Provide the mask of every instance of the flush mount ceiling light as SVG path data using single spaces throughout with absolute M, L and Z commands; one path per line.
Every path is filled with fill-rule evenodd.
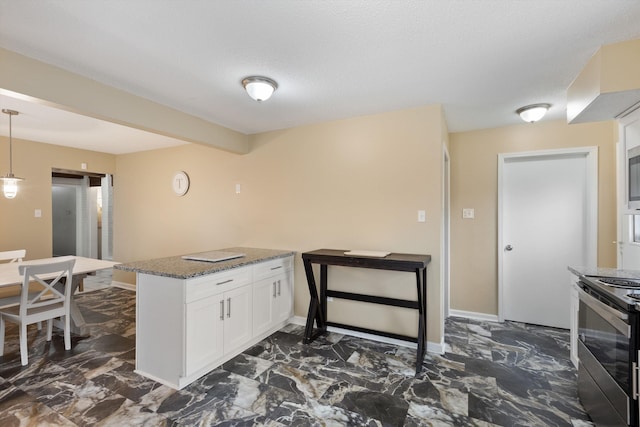
M 23 180 L 23 178 L 15 177 L 12 171 L 12 116 L 20 114 L 19 112 L 14 110 L 6 109 L 2 109 L 2 112 L 9 115 L 9 172 L 7 175 L 0 177 L 0 179 L 3 183 L 3 188 L 4 196 L 9 199 L 15 198 L 18 191 L 18 182 Z
M 250 97 L 259 102 L 264 101 L 269 99 L 273 93 L 278 87 L 277 83 L 273 80 L 266 77 L 258 76 L 251 76 L 242 80 L 242 84 Z
M 534 104 L 522 107 L 516 110 L 516 112 L 523 120 L 527 122 L 532 123 L 539 121 L 546 113 L 551 106 L 552 105 L 545 103 L 540 104 Z

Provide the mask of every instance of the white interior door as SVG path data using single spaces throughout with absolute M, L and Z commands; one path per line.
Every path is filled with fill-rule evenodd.
M 558 152 L 533 153 L 525 155 L 501 156 L 500 171 L 500 229 L 499 250 L 501 302 L 501 319 L 518 321 L 568 329 L 570 320 L 570 288 L 566 282 L 568 265 L 583 266 L 595 264 L 595 246 L 593 240 L 595 198 L 592 194 L 593 188 L 587 152 L 568 152 L 563 150 Z

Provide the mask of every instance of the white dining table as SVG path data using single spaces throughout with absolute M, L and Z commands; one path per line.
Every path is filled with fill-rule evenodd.
M 80 283 L 88 275 L 98 271 L 111 268 L 120 263 L 111 261 L 95 259 L 77 256 L 61 256 L 18 262 L 0 264 L 0 288 L 22 285 L 23 277 L 19 274 L 18 267 L 21 265 L 29 265 L 59 262 L 74 259 L 75 263 L 73 269 L 72 295 Z M 72 332 L 81 336 L 87 336 L 89 331 L 83 316 L 74 300 L 72 298 L 71 308 Z M 19 296 L 7 298 L 0 300 L 0 305 L 5 305 L 19 302 Z M 51 278 L 56 277 L 53 274 Z

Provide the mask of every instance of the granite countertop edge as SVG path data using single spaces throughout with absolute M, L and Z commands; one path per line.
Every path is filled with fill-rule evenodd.
M 225 261 L 215 262 L 207 262 L 188 260 L 183 259 L 181 255 L 169 257 L 145 260 L 119 264 L 113 267 L 119 270 L 179 279 L 189 279 L 247 266 L 263 262 L 295 255 L 296 251 L 240 247 L 219 249 L 220 251 L 237 252 L 245 254 L 245 256 Z
M 613 268 L 601 267 L 568 266 L 569 271 L 578 276 L 593 276 L 608 277 L 619 278 L 640 279 L 640 270 L 625 270 Z

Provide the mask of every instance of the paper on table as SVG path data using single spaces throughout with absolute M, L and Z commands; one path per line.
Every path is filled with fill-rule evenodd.
M 186 260 L 190 260 L 208 262 L 218 262 L 238 258 L 246 256 L 242 253 L 229 252 L 221 251 L 210 251 L 208 252 L 204 252 L 186 255 L 183 255 L 182 258 Z
M 352 251 L 348 251 L 344 252 L 344 255 L 351 256 L 373 257 L 380 258 L 388 256 L 391 252 L 380 251 L 358 250 L 350 250 Z

